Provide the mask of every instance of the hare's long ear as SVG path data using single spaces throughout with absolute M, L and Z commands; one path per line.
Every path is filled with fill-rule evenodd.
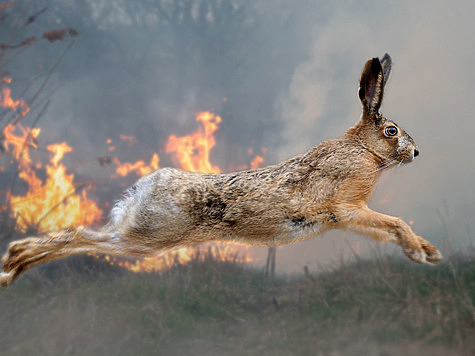
M 378 113 L 380 107 L 383 99 L 384 81 L 383 69 L 380 61 L 378 58 L 374 58 L 367 61 L 362 71 L 360 79 L 359 96 L 362 103 L 364 112 L 368 115 L 373 115 Z
M 390 56 L 386 53 L 381 60 L 381 64 L 383 72 L 383 87 L 385 86 L 390 76 L 392 67 L 392 61 Z

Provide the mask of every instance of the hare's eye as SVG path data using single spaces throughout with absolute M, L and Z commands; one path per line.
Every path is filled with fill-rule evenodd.
M 389 137 L 396 136 L 398 134 L 398 130 L 397 127 L 393 126 L 387 126 L 384 131 L 385 135 Z

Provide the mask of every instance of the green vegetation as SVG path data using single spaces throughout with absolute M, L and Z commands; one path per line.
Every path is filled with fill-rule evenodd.
M 267 279 L 262 272 L 239 264 L 218 262 L 211 259 L 173 268 L 160 274 L 136 274 L 110 267 L 105 268 L 92 258 L 76 257 L 30 271 L 9 288 L 0 291 L 0 353 L 11 355 L 39 354 L 84 355 L 151 355 L 245 355 L 470 355 L 475 353 L 475 261 L 468 257 L 456 257 L 437 267 L 416 265 L 402 260 L 387 259 L 357 261 L 317 275 L 305 275 Z

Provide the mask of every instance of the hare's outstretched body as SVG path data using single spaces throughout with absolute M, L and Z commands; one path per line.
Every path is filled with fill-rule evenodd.
M 398 164 L 411 162 L 418 153 L 414 140 L 393 122 L 385 118 L 379 111 L 385 84 L 391 71 L 391 58 L 386 54 L 383 59 L 373 58 L 366 63 L 361 74 L 359 96 L 363 106 L 362 119 L 341 138 L 326 141 L 305 153 L 282 163 L 264 168 L 227 174 L 197 174 L 169 168 L 160 169 L 141 179 L 127 191 L 111 211 L 111 221 L 99 231 L 81 227 L 50 233 L 42 237 L 32 237 L 12 242 L 2 261 L 4 273 L 0 274 L 0 284 L 7 285 L 27 269 L 52 260 L 79 253 L 94 252 L 127 256 L 149 256 L 160 250 L 214 240 L 242 242 L 255 245 L 280 245 L 310 238 L 330 229 L 344 229 L 364 234 L 380 241 L 390 241 L 400 245 L 408 258 L 419 263 L 437 263 L 441 258 L 439 251 L 428 242 L 413 232 L 401 219 L 371 211 L 367 205 L 382 170 Z

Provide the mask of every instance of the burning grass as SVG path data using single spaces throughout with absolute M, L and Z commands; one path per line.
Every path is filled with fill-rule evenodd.
M 454 258 L 436 267 L 414 265 L 400 260 L 365 260 L 347 264 L 320 274 L 277 278 L 273 281 L 264 277 L 263 272 L 241 264 L 219 261 L 208 253 L 206 259 L 194 259 L 186 265 L 176 264 L 171 269 L 155 274 L 133 274 L 127 270 L 110 268 L 106 274 L 100 266 L 77 274 L 73 265 L 81 261 L 81 257 L 66 260 L 67 267 L 55 271 L 55 264 L 31 271 L 10 288 L 0 293 L 1 332 L 0 339 L 5 354 L 208 354 L 266 354 L 278 355 L 301 354 L 422 355 L 473 354 L 475 347 L 473 336 L 475 329 L 475 263 L 472 256 Z M 89 269 L 95 264 L 88 260 Z

